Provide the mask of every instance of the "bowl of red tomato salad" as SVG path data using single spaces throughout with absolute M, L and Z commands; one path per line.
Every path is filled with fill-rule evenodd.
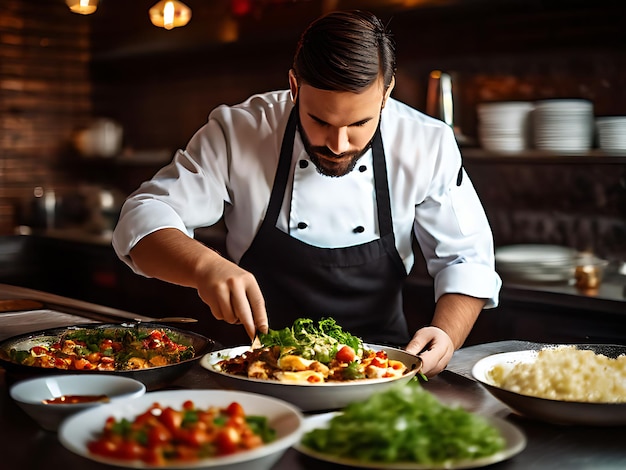
M 218 390 L 174 390 L 150 392 L 133 400 L 109 404 L 76 414 L 64 421 L 59 430 L 59 440 L 64 447 L 90 461 L 128 468 L 205 468 L 234 470 L 239 468 L 270 469 L 292 445 L 299 441 L 302 434 L 304 420 L 300 411 L 287 402 L 255 393 Z
M 195 332 L 155 323 L 111 323 L 69 326 L 36 331 L 8 338 L 0 342 L 0 366 L 7 371 L 7 379 L 10 383 L 39 376 L 74 374 L 94 375 L 110 374 L 134 379 L 144 383 L 148 391 L 165 387 L 188 371 L 190 367 L 215 348 L 215 341 Z

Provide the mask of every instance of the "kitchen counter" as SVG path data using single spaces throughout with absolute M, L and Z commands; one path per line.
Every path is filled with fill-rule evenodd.
M 501 341 L 465 347 L 456 352 L 447 370 L 424 384 L 425 388 L 445 403 L 460 405 L 471 411 L 503 418 L 519 427 L 528 438 L 527 448 L 511 459 L 488 467 L 495 470 L 538 469 L 611 469 L 626 468 L 626 447 L 622 444 L 626 438 L 626 426 L 614 427 L 560 426 L 532 421 L 519 416 L 493 397 L 471 378 L 471 367 L 477 360 L 490 354 L 527 348 L 533 344 L 522 341 Z M 53 461 L 55 468 L 74 469 L 86 468 L 103 469 L 112 467 L 91 462 L 70 452 L 60 445 L 55 433 L 42 430 L 11 400 L 8 391 L 9 384 L 4 372 L 0 368 L 0 426 L 4 431 L 1 447 L 2 454 L 2 468 L 6 470 L 37 470 L 48 467 Z M 112 313 L 107 307 L 96 307 L 92 310 L 93 305 L 55 296 L 56 306 L 54 310 L 58 315 L 55 326 L 74 322 L 81 318 L 92 322 L 95 314 Z M 205 370 L 197 364 L 185 375 L 171 385 L 172 389 L 202 389 L 219 387 Z M 290 449 L 274 468 L 278 470 L 291 470 L 329 468 L 346 468 L 321 463 Z M 33 324 L 38 324 L 50 314 L 34 311 L 30 313 L 31 322 L 23 322 L 22 332 L 30 331 Z M 11 286 L 1 286 L 0 299 L 24 297 L 24 290 L 12 291 Z M 39 299 L 49 299 L 48 294 L 41 293 Z M 71 308 L 71 313 L 64 312 L 64 305 Z M 11 313 L 0 313 L 0 325 L 4 315 Z

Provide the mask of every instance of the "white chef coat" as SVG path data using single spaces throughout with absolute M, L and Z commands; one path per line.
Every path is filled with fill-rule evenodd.
M 136 273 L 143 274 L 133 263 L 128 255 L 133 246 L 144 236 L 163 228 L 176 228 L 192 236 L 195 228 L 211 226 L 223 217 L 227 228 L 226 245 L 230 258 L 237 262 L 248 248 L 256 234 L 267 209 L 287 119 L 293 105 L 288 91 L 276 91 L 252 96 L 243 103 L 233 106 L 222 105 L 211 112 L 208 122 L 195 133 L 184 150 L 178 150 L 172 161 L 130 196 L 124 204 L 113 237 L 115 251 Z M 459 293 L 487 299 L 486 308 L 497 306 L 501 281 L 494 269 L 493 237 L 483 208 L 467 174 L 461 167 L 461 156 L 451 128 L 441 121 L 432 118 L 394 99 L 389 99 L 381 115 L 381 134 L 385 152 L 396 246 L 408 273 L 413 266 L 412 233 L 416 236 L 435 284 L 435 300 L 445 293 Z M 278 228 L 312 245 L 329 248 L 362 244 L 378 237 L 371 149 L 361 158 L 352 172 L 342 177 L 332 178 L 319 174 L 304 150 L 300 136 L 296 134 L 289 185 L 278 222 Z M 459 170 L 463 174 L 459 186 Z

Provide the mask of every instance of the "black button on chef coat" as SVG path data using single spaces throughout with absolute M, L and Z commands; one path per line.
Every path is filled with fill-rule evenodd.
M 281 147 L 281 153 L 266 215 L 256 236 L 240 261 L 240 266 L 254 274 L 265 298 L 270 328 L 279 329 L 289 326 L 299 317 L 318 320 L 324 317 L 332 317 L 346 330 L 368 342 L 405 346 L 410 338 L 402 307 L 402 290 L 406 276 L 406 270 L 395 245 L 384 152 L 379 127 L 376 131 L 372 144 L 376 201 L 381 238 L 359 245 L 335 248 L 316 247 L 294 238 L 276 227 L 289 178 L 294 139 L 297 126 L 297 112 L 295 107 L 291 112 Z

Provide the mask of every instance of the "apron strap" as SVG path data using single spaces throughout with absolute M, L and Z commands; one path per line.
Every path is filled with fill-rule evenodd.
M 381 239 L 385 250 L 392 259 L 397 268 L 406 275 L 406 268 L 397 250 L 395 243 L 395 236 L 393 230 L 392 214 L 385 155 L 381 135 L 379 123 L 372 142 L 373 161 L 374 169 L 374 180 L 376 195 L 377 212 Z
M 264 219 L 263 224 L 267 222 L 274 225 L 278 219 L 281 207 L 283 202 L 290 171 L 291 163 L 291 158 L 295 136 L 297 120 L 297 108 L 295 105 L 291 110 L 282 142 L 280 156 L 278 165 L 267 211 Z

